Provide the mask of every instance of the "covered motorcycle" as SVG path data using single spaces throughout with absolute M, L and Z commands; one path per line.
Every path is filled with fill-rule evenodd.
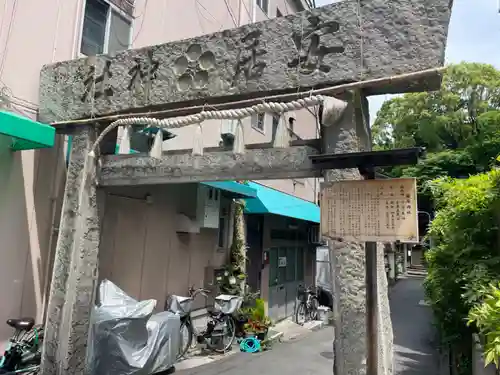
M 99 304 L 95 307 L 91 317 L 91 325 L 87 358 L 87 365 L 92 375 L 148 375 L 167 370 L 174 366 L 179 345 L 180 337 L 180 317 L 172 312 L 162 312 L 153 314 L 157 301 L 153 300 L 137 301 L 129 296 L 109 280 L 103 280 L 99 288 Z

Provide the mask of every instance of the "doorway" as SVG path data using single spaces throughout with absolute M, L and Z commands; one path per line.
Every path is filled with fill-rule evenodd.
M 290 247 L 274 247 L 269 250 L 269 314 L 270 318 L 276 321 L 282 320 L 293 315 L 295 310 L 297 290 L 299 286 L 304 286 L 304 263 L 305 251 L 303 247 L 292 246 Z

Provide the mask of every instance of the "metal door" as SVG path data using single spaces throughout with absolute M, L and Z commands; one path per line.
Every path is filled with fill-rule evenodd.
M 286 290 L 285 286 L 286 276 L 286 267 L 283 267 L 283 258 L 286 257 L 286 248 L 271 248 L 269 251 L 270 262 L 269 269 L 269 299 L 268 303 L 269 309 L 269 316 L 272 320 L 277 321 L 286 318 Z M 280 262 L 280 257 L 281 259 L 281 265 Z
M 270 250 L 269 299 L 269 316 L 274 320 L 281 320 L 295 315 L 297 291 L 299 285 L 304 285 L 304 249 L 300 247 L 281 247 L 279 248 L 274 248 Z
M 247 282 L 253 292 L 254 291 L 261 290 L 261 279 L 262 261 L 263 251 L 262 240 L 263 217 L 259 215 L 248 215 L 246 218 L 247 240 L 247 260 L 246 264 L 247 276 Z
M 294 315 L 295 307 L 296 292 L 298 284 L 297 283 L 297 252 L 299 249 L 294 247 L 286 248 L 286 257 L 287 261 L 286 268 L 286 287 L 285 285 L 286 293 L 286 316 L 288 317 Z

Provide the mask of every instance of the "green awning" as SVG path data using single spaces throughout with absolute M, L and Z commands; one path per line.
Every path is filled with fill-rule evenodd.
M 232 193 L 238 197 L 247 198 L 252 198 L 256 197 L 257 193 L 255 189 L 245 184 L 234 181 L 216 181 L 212 182 L 205 182 L 201 183 L 201 184 L 222 190 Z
M 320 223 L 320 210 L 319 206 L 313 203 L 279 191 L 254 182 L 249 182 L 249 186 L 257 191 L 257 198 L 246 199 L 245 213 L 250 214 L 273 214 L 316 223 Z
M 0 134 L 6 136 L 11 137 L 12 141 L 11 148 L 14 151 L 26 150 L 44 148 L 50 148 L 54 146 L 55 138 L 55 128 L 49 125 L 43 124 L 28 118 L 10 112 L 0 111 Z

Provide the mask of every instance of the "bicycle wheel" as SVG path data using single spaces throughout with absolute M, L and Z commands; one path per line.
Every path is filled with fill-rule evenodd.
M 306 303 L 302 302 L 301 301 L 297 307 L 295 314 L 295 322 L 300 325 L 302 325 L 306 322 L 308 313 Z
M 236 333 L 236 326 L 233 317 L 229 315 L 225 315 L 218 319 L 216 327 L 210 336 L 211 337 L 206 338 L 206 343 L 208 348 L 217 353 L 225 353 L 230 350 L 234 341 Z M 220 334 L 214 332 L 222 331 L 223 332 Z M 218 341 L 222 339 L 222 343 Z
M 310 300 L 309 313 L 310 320 L 317 320 L 318 318 L 318 314 L 319 302 L 317 298 L 316 297 L 312 297 Z
M 177 359 L 183 358 L 191 346 L 193 335 L 193 328 L 190 319 L 186 319 L 181 322 L 180 330 L 180 334 L 179 351 L 177 355 Z

